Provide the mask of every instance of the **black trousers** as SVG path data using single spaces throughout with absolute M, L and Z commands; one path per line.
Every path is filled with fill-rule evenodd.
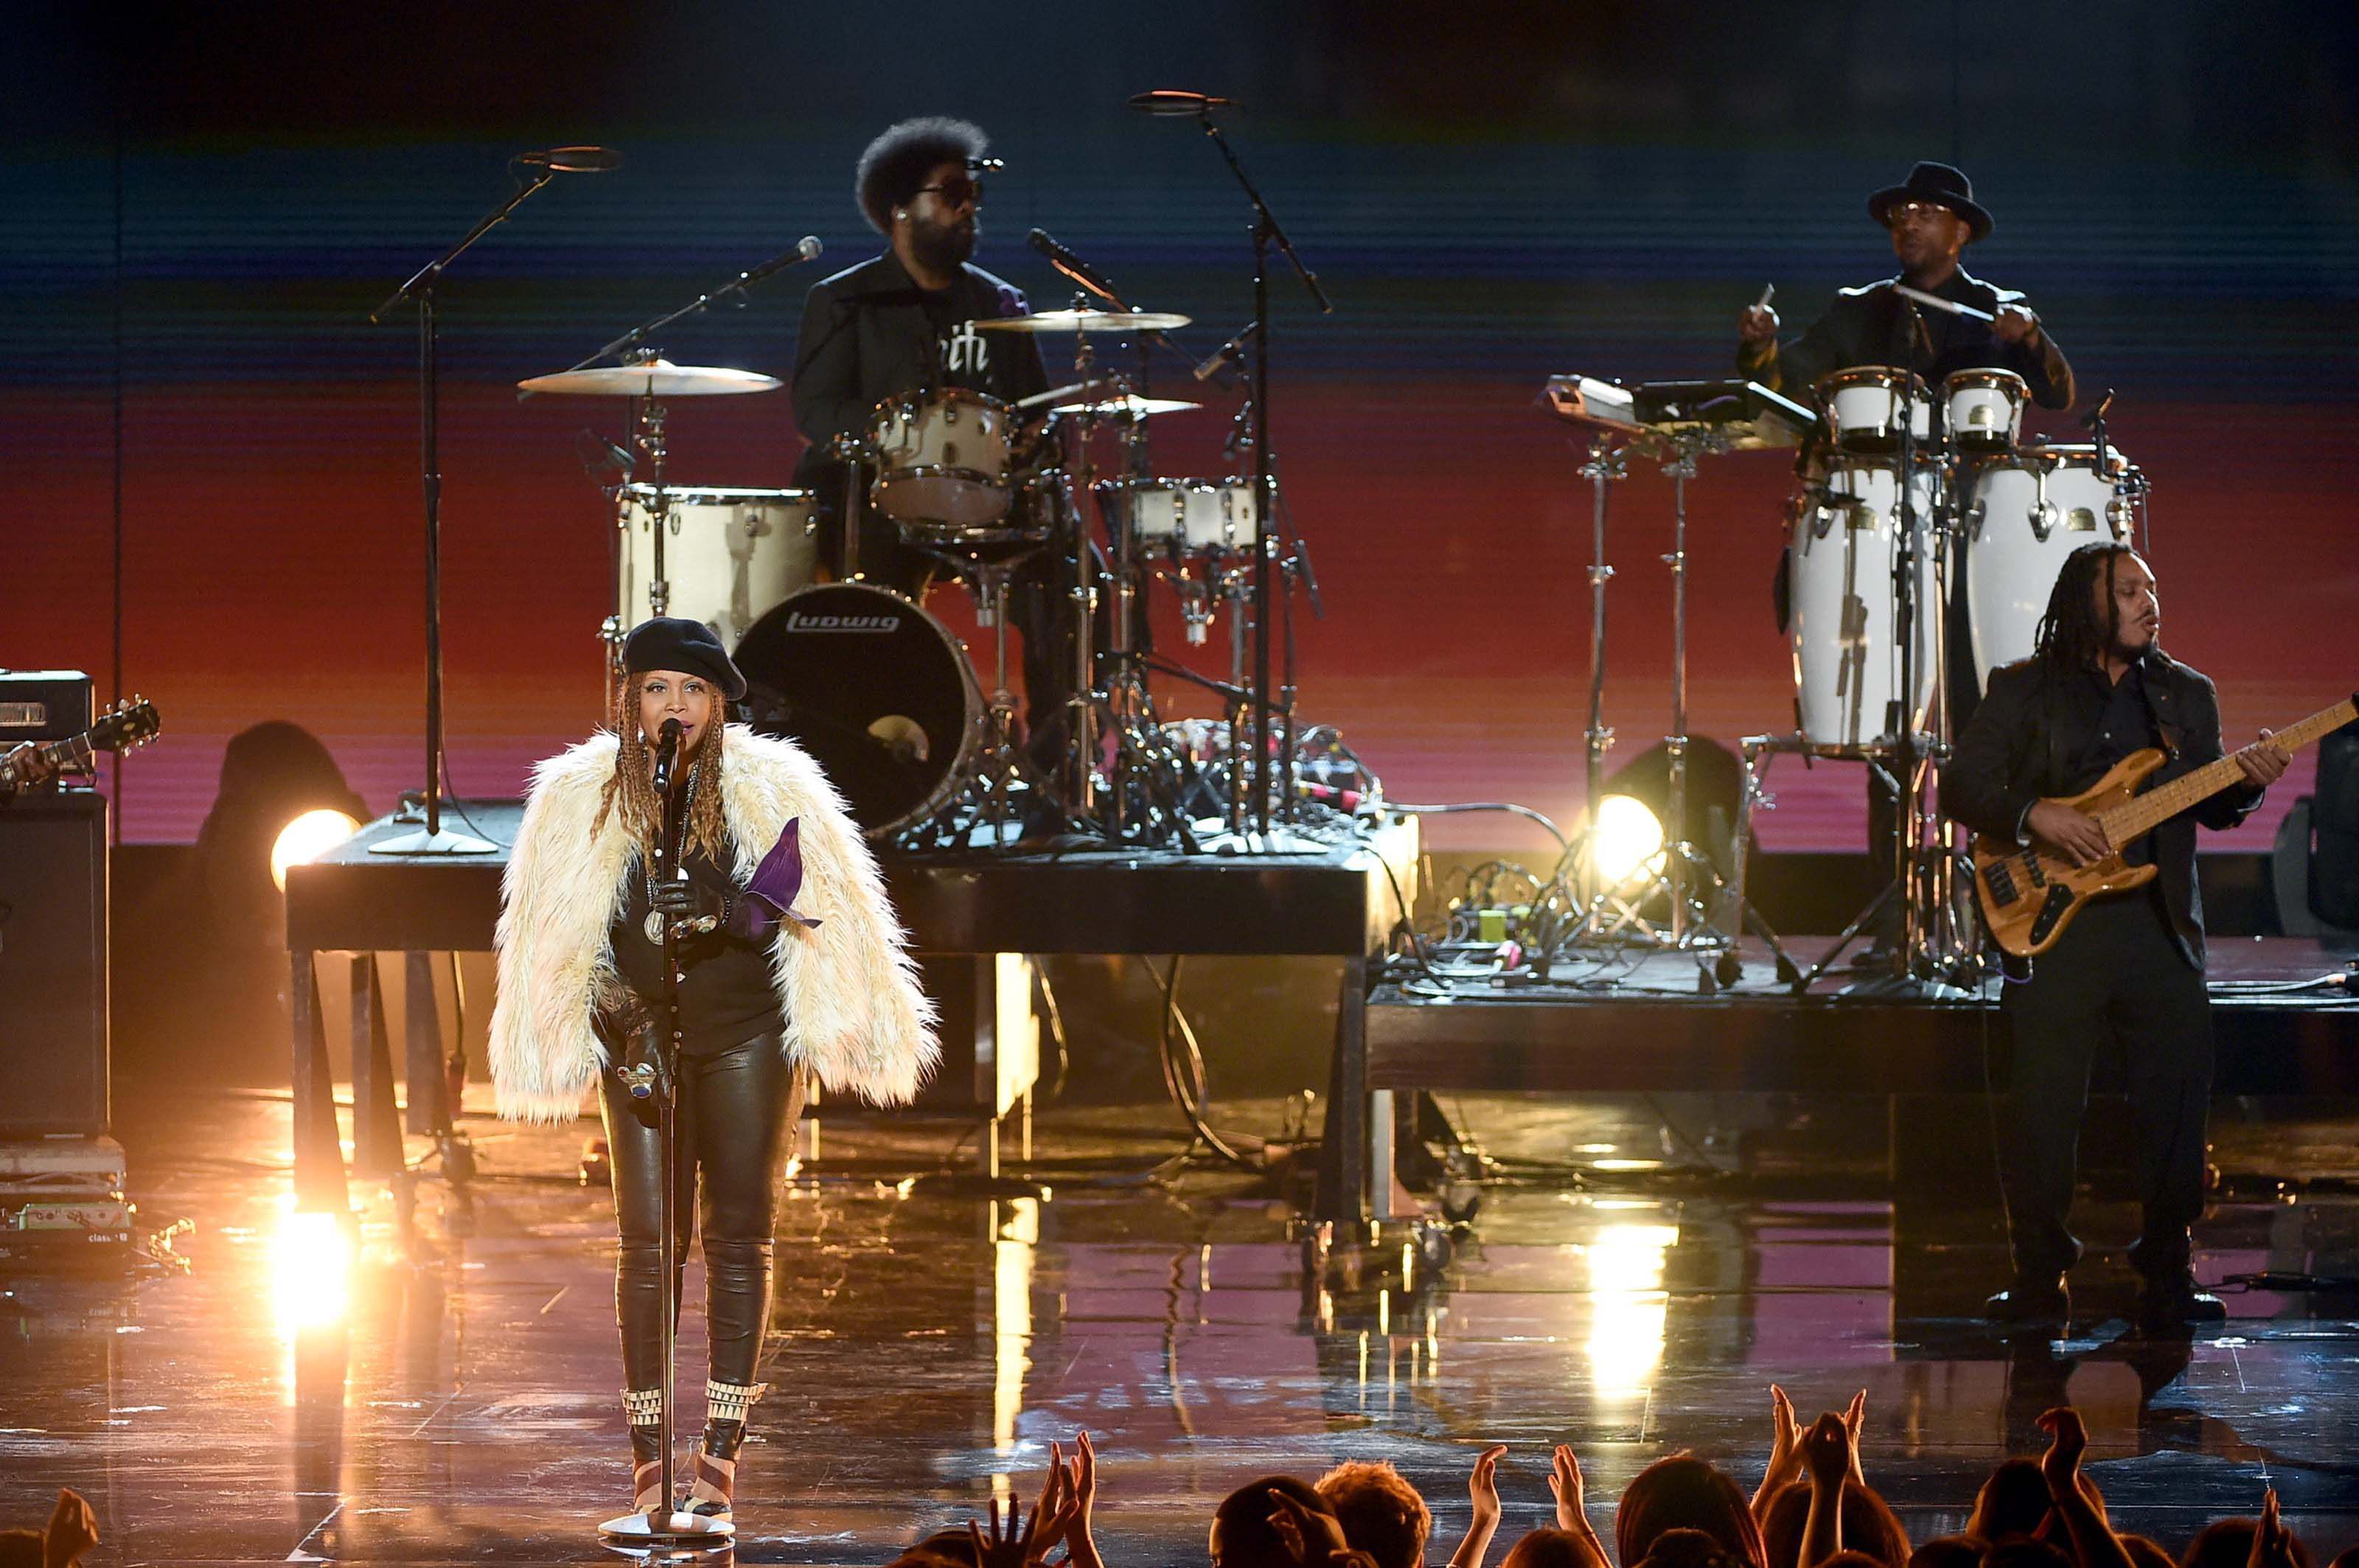
M 2036 960 L 2030 981 L 2006 986 L 2001 1006 L 2013 1032 L 2013 1059 L 2005 1108 L 2002 1172 L 2014 1266 L 2020 1278 L 2051 1279 L 2075 1263 L 2082 1250 L 2068 1225 L 2093 1058 L 2102 1042 L 2120 1046 L 2136 1129 L 2143 1228 L 2131 1260 L 2147 1278 L 2169 1279 L 2188 1267 L 2190 1225 L 2201 1210 L 2208 1104 L 2214 1056 L 2204 975 L 2186 961 L 2150 888 L 2084 905 L 2055 947 Z
M 669 1286 L 678 1303 L 691 1227 L 701 1234 L 706 1282 L 710 1377 L 740 1386 L 754 1383 L 772 1290 L 772 1237 L 777 1196 L 801 1098 L 799 1080 L 782 1056 L 780 1036 L 767 1034 L 714 1055 L 683 1056 L 679 1064 L 675 1217 L 678 1267 Z M 633 1099 L 609 1072 L 600 1081 L 620 1240 L 615 1299 L 628 1388 L 659 1388 L 667 1375 L 662 1350 L 661 1166 L 657 1101 Z

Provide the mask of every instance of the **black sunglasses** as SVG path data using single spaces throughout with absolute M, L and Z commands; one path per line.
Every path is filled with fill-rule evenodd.
M 917 193 L 937 193 L 947 206 L 955 207 L 971 202 L 980 204 L 984 188 L 979 180 L 962 175 L 953 177 L 940 183 L 920 187 Z

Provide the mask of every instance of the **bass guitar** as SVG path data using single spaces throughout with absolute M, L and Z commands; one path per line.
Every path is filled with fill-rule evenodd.
M 2121 851 L 2170 817 L 2244 781 L 2244 773 L 2232 756 L 2223 757 L 2142 794 L 2138 787 L 2165 762 L 2164 752 L 2148 747 L 2122 759 L 2089 789 L 2075 797 L 2054 800 L 2098 822 L 2113 849 L 2104 858 L 2082 866 L 2039 841 L 2026 846 L 1978 834 L 1973 851 L 1976 893 L 1987 927 L 2004 952 L 2019 956 L 2035 956 L 2052 947 L 2084 900 L 2138 888 L 2158 874 L 2155 865 L 2127 866 Z M 2359 717 L 2359 696 L 2354 696 L 2271 735 L 2269 746 L 2291 754 Z

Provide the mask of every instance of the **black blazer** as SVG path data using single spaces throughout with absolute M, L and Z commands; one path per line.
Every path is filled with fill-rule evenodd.
M 822 279 L 807 294 L 792 387 L 796 423 L 810 446 L 798 467 L 797 485 L 809 485 L 836 467 L 821 455 L 825 442 L 864 428 L 876 403 L 889 397 L 940 385 L 936 335 L 921 291 L 890 251 L 881 256 Z M 992 346 L 989 395 L 1010 402 L 1046 390 L 1048 383 L 1036 339 L 1013 333 L 997 335 Z M 967 320 L 983 320 L 1029 313 L 1025 298 L 1015 287 L 969 263 L 951 289 Z
M 1948 375 L 1968 368 L 2006 368 L 2025 376 L 2031 398 L 2043 408 L 2070 408 L 2076 394 L 2071 367 L 2042 323 L 2039 347 L 1999 343 L 1989 324 L 1928 307 L 1915 307 L 1927 341 L 1918 343 L 1895 289 L 1897 278 L 1841 290 L 1830 309 L 1798 338 L 1780 345 L 1775 364 L 1763 365 L 1741 344 L 1736 363 L 1748 375 L 1763 374 L 1773 388 L 1807 404 L 1812 401 L 1817 382 L 1833 371 L 1864 365 L 1909 364 L 1937 393 Z M 2024 295 L 1974 278 L 1961 267 L 1935 292 L 1988 314 L 2005 304 L 2022 304 Z
M 2094 715 L 2062 698 L 2039 660 L 2027 659 L 1993 670 L 1986 693 L 1959 737 L 1950 763 L 1940 775 L 1940 801 L 1942 811 L 1977 832 L 2007 842 L 2016 841 L 2027 810 L 2041 798 L 2074 794 L 2094 783 L 2095 777 L 2075 777 L 2074 763 L 2094 741 Z M 2195 863 L 2196 825 L 2225 830 L 2239 823 L 2262 801 L 2263 790 L 2240 786 L 2222 792 L 2159 824 L 2151 834 L 2156 883 L 2177 943 L 2191 966 L 2203 966 L 2204 935 Z M 2223 747 L 2214 684 L 2201 673 L 2153 648 L 2134 668 L 2169 759 L 2147 787 L 2169 781 L 2222 757 Z

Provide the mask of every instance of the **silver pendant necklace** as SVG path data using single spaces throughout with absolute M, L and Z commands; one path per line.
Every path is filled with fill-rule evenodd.
M 664 939 L 664 917 L 660 911 L 651 907 L 643 922 L 645 935 L 650 943 L 660 946 Z M 691 766 L 680 811 L 684 822 L 691 811 L 697 783 L 697 769 Z M 643 861 L 643 876 L 651 906 L 657 885 L 652 867 Z M 682 838 L 684 843 L 686 835 L 683 831 Z

